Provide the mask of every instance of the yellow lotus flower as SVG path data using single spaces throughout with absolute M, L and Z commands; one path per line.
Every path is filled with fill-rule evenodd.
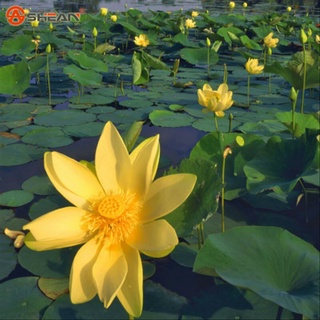
M 287 7 L 287 12 L 291 12 L 292 11 L 292 7 L 290 6 Z
M 35 28 L 39 26 L 39 21 L 37 20 L 33 21 L 30 22 L 30 23 L 33 28 Z
M 135 38 L 134 43 L 139 46 L 146 47 L 150 44 L 150 40 L 149 42 L 148 38 L 146 34 L 140 34 L 139 36 L 135 36 Z
M 106 16 L 108 13 L 108 9 L 106 8 L 100 8 L 100 13 L 102 16 Z
M 316 35 L 315 38 L 316 43 L 319 44 L 320 44 L 320 35 Z
M 143 279 L 142 264 L 139 251 L 152 257 L 162 257 L 171 252 L 178 243 L 176 232 L 168 222 L 161 218 L 182 204 L 190 194 L 196 182 L 196 176 L 192 174 L 177 174 L 165 176 L 154 180 L 160 157 L 159 135 L 146 139 L 129 154 L 119 133 L 112 123 L 108 122 L 105 126 L 97 146 L 95 161 L 96 174 L 86 166 L 58 152 L 46 152 L 44 159 L 45 169 L 52 183 L 65 198 L 74 205 L 52 211 L 25 225 L 23 230 L 30 230 L 25 239 L 26 245 L 34 250 L 41 251 L 83 244 L 74 258 L 70 276 L 70 297 L 73 304 L 88 302 L 97 294 L 107 309 L 116 296 L 124 307 L 131 316 L 139 317 L 142 311 L 143 293 Z
M 200 13 L 196 11 L 192 11 L 191 14 L 192 17 L 194 18 L 198 16 L 199 14 Z
M 30 13 L 30 10 L 26 8 L 24 10 L 24 14 L 27 15 Z
M 232 106 L 233 102 L 232 97 L 232 91 L 228 91 L 228 85 L 224 83 L 219 86 L 217 91 L 212 90 L 211 86 L 208 84 L 204 85 L 202 90 L 199 88 L 197 92 L 198 96 L 198 103 L 206 108 L 202 110 L 205 112 L 214 112 L 217 117 L 224 117 L 224 110 L 228 109 Z
M 118 18 L 117 15 L 111 15 L 110 18 L 112 22 L 116 22 Z
M 264 45 L 268 48 L 274 48 L 276 47 L 278 42 L 279 42 L 279 39 L 277 38 L 272 38 L 273 36 L 273 32 L 269 33 L 264 39 Z
M 249 58 L 247 62 L 245 63 L 245 67 L 248 73 L 251 74 L 261 74 L 263 72 L 264 66 L 262 65 L 258 66 L 259 61 L 260 60 L 256 59 Z
M 196 26 L 196 22 L 194 20 L 190 19 L 186 19 L 185 23 L 185 27 L 188 29 L 195 28 Z

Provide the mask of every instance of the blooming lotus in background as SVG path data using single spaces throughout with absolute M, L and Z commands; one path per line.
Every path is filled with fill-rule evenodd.
M 191 29 L 196 27 L 196 22 L 192 19 L 186 19 L 185 24 L 185 26 L 187 29 Z
M 247 62 L 245 64 L 245 68 L 249 74 L 261 74 L 263 72 L 264 68 L 264 66 L 262 65 L 258 65 L 260 60 L 256 59 L 249 58 Z
M 198 95 L 198 103 L 206 108 L 202 110 L 205 112 L 213 112 L 218 117 L 224 117 L 224 110 L 228 109 L 232 106 L 233 102 L 232 98 L 233 92 L 228 90 L 228 85 L 224 83 L 219 86 L 217 91 L 213 90 L 209 84 L 205 84 L 202 89 L 198 89 L 197 93 Z
M 274 48 L 276 47 L 278 42 L 279 42 L 279 39 L 277 38 L 273 38 L 273 32 L 269 33 L 264 39 L 264 45 L 268 48 Z
M 30 22 L 30 23 L 33 28 L 37 28 L 39 25 L 39 21 L 37 20 L 33 21 Z
M 236 5 L 234 1 L 230 1 L 232 2 L 229 2 L 229 7 L 232 11 L 234 9 Z
M 100 8 L 100 13 L 102 16 L 106 16 L 108 13 L 108 9 L 106 8 Z
M 148 38 L 146 34 L 140 34 L 139 36 L 135 36 L 135 38 L 134 43 L 139 46 L 146 47 L 150 44 L 150 40 L 149 42 Z
M 192 11 L 191 14 L 192 17 L 194 18 L 198 16 L 199 14 L 200 13 L 196 11 Z
M 152 257 L 162 257 L 170 253 L 178 243 L 176 232 L 168 222 L 161 218 L 182 204 L 190 194 L 196 182 L 196 176 L 192 174 L 177 174 L 165 176 L 154 180 L 160 157 L 159 135 L 146 139 L 129 154 L 119 133 L 112 123 L 108 122 L 104 128 L 97 146 L 95 158 L 95 173 L 86 166 L 58 152 L 46 152 L 44 159 L 45 169 L 51 181 L 57 190 L 73 205 L 50 212 L 25 225 L 22 229 L 31 231 L 25 237 L 26 246 L 34 250 L 41 251 L 67 247 L 82 244 L 73 261 L 70 277 L 70 297 L 73 304 L 88 302 L 97 294 L 106 309 L 117 296 L 126 311 L 133 317 L 139 317 L 142 311 L 143 295 L 143 273 L 140 252 Z
M 110 18 L 112 22 L 116 22 L 118 18 L 117 15 L 111 15 Z
M 247 2 L 243 2 L 242 6 L 244 9 L 248 7 L 248 6 Z

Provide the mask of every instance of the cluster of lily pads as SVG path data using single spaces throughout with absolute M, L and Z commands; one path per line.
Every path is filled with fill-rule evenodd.
M 74 145 L 82 140 L 99 136 L 106 122 L 111 121 L 121 130 L 127 147 L 130 152 L 147 126 L 177 129 L 177 134 L 186 127 L 201 133 L 202 137 L 190 150 L 190 155 L 174 167 L 163 159 L 164 176 L 176 173 L 191 173 L 197 176 L 197 184 L 188 200 L 166 217 L 181 240 L 169 258 L 159 260 L 145 257 L 143 261 L 144 273 L 144 309 L 140 319 L 219 319 L 242 318 L 267 319 L 319 318 L 319 254 L 318 250 L 319 136 L 319 30 L 314 17 L 298 16 L 291 12 L 255 15 L 232 12 L 218 15 L 197 11 L 158 12 L 130 9 L 112 14 L 103 9 L 98 14 L 82 14 L 80 21 L 55 24 L 43 23 L 13 27 L 7 23 L 4 10 L 0 14 L 1 54 L 0 81 L 0 170 L 11 172 L 10 179 L 15 179 L 15 168 L 43 159 L 44 152 Z M 76 319 L 127 318 L 126 313 L 116 300 L 106 311 L 96 297 L 86 304 L 72 305 L 68 293 L 68 278 L 72 261 L 78 247 L 41 252 L 34 252 L 23 245 L 23 233 L 10 233 L 49 211 L 68 205 L 44 175 L 35 175 L 24 181 L 20 190 L 6 190 L 0 195 L 1 227 L 15 242 L 0 234 L 1 255 L 0 290 L 2 298 L 0 318 Z M 217 103 L 225 85 L 233 94 L 218 111 Z M 271 32 L 278 41 L 275 46 L 267 46 Z M 250 64 L 253 59 L 258 59 L 262 67 L 257 71 L 258 63 Z M 188 144 L 182 133 L 178 143 Z M 88 154 L 83 160 L 91 161 L 94 154 Z M 210 112 L 202 113 L 203 106 Z

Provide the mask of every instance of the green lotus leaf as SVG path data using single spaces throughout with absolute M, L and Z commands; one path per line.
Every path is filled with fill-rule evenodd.
M 38 288 L 37 284 L 38 278 L 36 277 L 19 277 L 14 279 L 8 280 L 0 284 L 1 308 L 1 319 L 15 319 L 19 320 L 32 319 L 38 319 L 41 317 L 40 312 L 44 309 L 51 304 L 52 300 L 48 299 L 42 294 Z
M 232 285 L 250 289 L 264 298 L 273 302 L 293 312 L 302 314 L 310 319 L 319 319 L 319 252 L 310 244 L 298 237 L 283 229 L 275 227 L 253 226 L 245 226 L 230 229 L 223 233 L 208 236 L 196 259 L 193 271 L 200 272 L 207 270 L 214 270 L 219 276 Z
M 197 250 L 190 246 L 185 243 L 182 242 L 177 245 L 174 250 L 170 255 L 170 258 L 180 265 L 185 267 L 192 268 L 194 264 L 196 258 L 197 252 Z
M 28 54 L 32 51 L 35 50 L 35 44 L 30 40 L 34 39 L 29 35 L 15 35 L 15 37 L 8 39 L 3 42 L 0 50 L 0 54 L 5 55 L 3 56 L 22 55 Z
M 42 195 L 49 195 L 54 194 L 56 193 L 55 189 L 47 176 L 32 176 L 32 177 L 24 181 L 22 185 L 22 189 L 26 191 L 32 192 L 33 194 Z
M 169 71 L 170 69 L 166 64 L 159 59 L 154 57 L 151 55 L 143 51 L 141 53 L 141 58 L 145 61 L 147 65 L 153 69 L 163 70 L 167 70 Z
M 47 128 L 38 128 L 31 131 L 26 134 L 21 138 L 23 142 L 43 147 L 49 147 L 49 148 L 65 146 L 70 144 L 73 143 L 73 139 L 66 135 L 61 128 L 57 127 L 51 127 Z
M 72 247 L 64 249 L 60 249 L 45 251 L 34 251 L 25 246 L 20 249 L 18 256 L 18 260 L 21 266 L 33 274 L 39 276 L 47 278 L 59 278 L 69 276 L 70 271 L 73 258 L 79 248 L 80 247 Z
M 39 289 L 49 298 L 53 300 L 55 300 L 61 295 L 69 293 L 69 279 L 68 277 L 55 279 L 53 278 L 45 278 L 41 277 L 38 282 Z
M 27 191 L 21 190 L 10 190 L 12 191 L 7 191 L 0 194 L 0 204 L 1 206 L 12 207 L 19 207 L 24 205 L 32 201 L 34 197 L 32 193 Z
M 113 95 L 113 97 L 109 96 L 104 96 L 100 94 L 86 94 L 88 95 L 75 96 L 70 99 L 70 103 L 71 102 L 75 104 L 86 104 L 88 105 L 87 108 L 91 105 L 106 105 L 111 103 L 114 102 L 115 98 Z
M 149 82 L 149 72 L 147 68 L 147 66 L 145 62 L 141 57 L 141 53 L 135 51 L 132 57 L 132 63 L 133 79 L 133 83 L 137 85 L 142 84 Z
M 185 60 L 190 63 L 196 65 L 207 65 L 208 61 L 208 53 L 209 55 L 209 59 L 210 65 L 213 65 L 217 63 L 219 59 L 217 52 L 211 49 L 210 48 L 209 52 L 207 48 L 183 48 L 180 52 L 180 56 Z
M 20 94 L 24 92 L 30 85 L 31 73 L 27 63 L 24 61 L 0 67 L 0 78 L 6 80 L 1 82 L 0 91 L 1 94 Z
M 80 83 L 81 85 L 86 86 L 100 86 L 102 79 L 102 75 L 101 75 L 93 70 L 84 70 L 74 65 L 69 65 L 65 67 L 64 66 L 63 72 L 68 75 L 71 79 Z
M 316 138 L 317 132 L 315 133 L 305 134 L 298 139 L 292 140 L 283 139 L 278 136 L 271 137 L 263 148 L 257 152 L 256 156 L 245 164 L 243 169 L 247 178 L 247 188 L 252 193 L 258 193 L 268 189 L 272 189 L 276 192 L 283 193 L 288 193 L 292 191 L 299 179 L 306 175 L 310 175 L 317 166 L 315 159 L 319 147 L 319 143 Z
M 33 73 L 43 69 L 46 68 L 47 64 L 47 57 L 45 56 L 39 56 L 29 61 L 28 64 L 29 67 L 31 72 Z M 52 64 L 57 62 L 57 55 L 53 53 L 52 53 L 48 56 L 49 58 L 49 64 Z
M 17 254 L 15 249 L 12 244 L 14 242 L 10 238 L 2 234 L 0 234 L 0 248 L 1 252 L 0 259 L 1 266 L 0 271 L 0 280 L 1 280 L 7 277 L 15 268 L 17 264 Z
M 192 150 L 190 154 L 190 159 L 195 159 L 200 158 L 209 160 L 216 164 L 218 172 L 221 172 L 222 168 L 222 160 L 224 151 L 226 146 L 230 147 L 233 154 L 229 154 L 226 159 L 225 174 L 225 199 L 230 200 L 241 196 L 247 192 L 246 187 L 246 176 L 244 172 L 244 165 L 249 161 L 254 158 L 258 150 L 260 150 L 265 144 L 263 140 L 257 135 L 234 133 L 225 133 L 215 132 L 205 136 L 201 139 L 199 141 Z M 244 141 L 244 146 L 239 146 L 236 142 L 237 137 L 241 137 Z
M 179 207 L 164 217 L 175 229 L 179 236 L 183 236 L 190 235 L 198 224 L 203 221 L 206 220 L 216 212 L 218 208 L 218 200 L 221 187 L 221 183 L 214 164 L 208 160 L 200 159 L 184 159 L 178 168 L 171 168 L 166 174 L 185 173 L 194 173 L 197 177 L 197 181 L 196 185 L 188 199 Z
M 81 125 L 87 123 L 94 122 L 96 119 L 95 115 L 75 110 L 55 110 L 45 113 L 39 114 L 35 119 L 35 123 L 41 125 L 46 126 L 50 126 L 54 127 L 58 125 L 60 126 L 77 125 Z
M 179 43 L 184 46 L 186 47 L 197 48 L 198 46 L 198 44 L 193 41 L 189 39 L 187 35 L 182 33 L 179 33 L 173 37 L 173 41 Z
M 260 51 L 262 50 L 261 46 L 259 44 L 252 40 L 246 35 L 242 35 L 241 37 L 240 35 L 240 40 L 245 47 L 249 49 Z
M 168 110 L 153 110 L 149 115 L 149 117 L 152 123 L 157 126 L 168 127 L 181 127 L 191 125 L 194 120 L 194 118 L 186 114 L 182 113 L 173 112 Z
M 69 126 L 64 126 L 63 131 L 68 135 L 79 138 L 84 137 L 95 137 L 100 135 L 103 129 L 104 125 L 104 123 L 100 122 L 96 122 L 92 123 L 86 123 L 80 126 L 75 125 Z
M 107 72 L 108 70 L 108 66 L 102 61 L 92 57 L 89 57 L 85 52 L 77 50 L 69 50 L 67 54 L 68 58 L 70 59 L 79 66 L 83 69 L 93 70 L 99 72 Z

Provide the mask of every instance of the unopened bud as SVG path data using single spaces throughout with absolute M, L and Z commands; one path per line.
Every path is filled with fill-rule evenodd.
M 14 247 L 18 249 L 22 247 L 24 244 L 25 235 L 24 234 L 22 235 L 18 235 L 14 242 Z
M 291 12 L 292 11 L 292 7 L 290 6 L 287 7 L 287 12 Z
M 211 46 L 211 42 L 209 38 L 206 38 L 206 42 L 208 48 L 209 47 Z
M 176 59 L 174 62 L 173 68 L 173 72 L 176 73 L 178 72 L 179 67 L 180 63 L 180 59 Z
M 306 43 L 308 38 L 304 30 L 302 28 L 300 31 L 300 41 L 303 45 L 304 44 Z
M 296 101 L 297 99 L 298 92 L 296 91 L 294 87 L 292 87 L 289 94 L 289 97 L 292 102 Z
M 93 36 L 96 37 L 97 37 L 98 33 L 97 29 L 96 28 L 95 26 L 92 31 Z
M 24 237 L 24 232 L 15 230 L 11 230 L 7 228 L 4 229 L 4 234 L 10 238 L 11 239 L 16 239 L 19 235 L 23 235 Z
M 48 44 L 46 48 L 46 53 L 51 53 L 51 44 Z
M 230 147 L 228 146 L 226 146 L 223 153 L 223 157 L 224 159 L 230 154 L 232 154 L 232 151 Z
M 312 35 L 312 30 L 309 28 L 308 27 L 307 33 L 308 37 L 311 37 Z
M 50 23 L 49 26 L 50 31 L 52 31 L 54 28 L 52 23 Z
M 243 8 L 247 8 L 248 5 L 247 2 L 243 2 L 243 6 L 242 4 Z

